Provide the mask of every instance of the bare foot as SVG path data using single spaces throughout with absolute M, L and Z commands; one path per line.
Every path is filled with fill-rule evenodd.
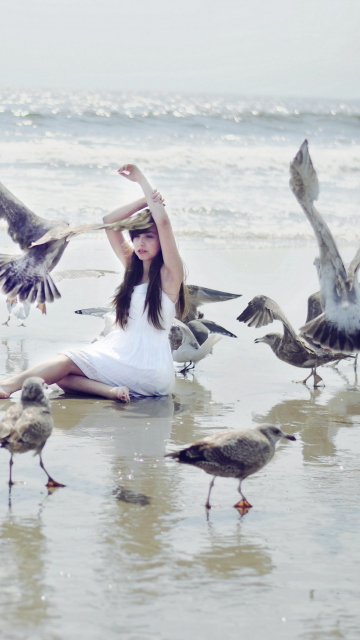
M 115 387 L 111 389 L 111 397 L 112 397 L 123 402 L 130 402 L 130 398 L 129 389 L 125 386 L 118 386 L 120 387 Z
M 10 396 L 11 392 L 7 390 L 6 386 L 5 385 L 2 387 L 0 387 L 0 399 L 8 399 Z

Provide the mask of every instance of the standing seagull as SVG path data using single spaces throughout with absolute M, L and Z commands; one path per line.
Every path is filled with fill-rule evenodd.
M 274 454 L 276 442 L 282 438 L 290 440 L 297 440 L 294 436 L 286 434 L 274 426 L 264 424 L 252 429 L 221 431 L 198 442 L 184 449 L 165 455 L 183 463 L 198 467 L 213 476 L 210 486 L 205 507 L 210 510 L 210 495 L 216 476 L 236 478 L 240 480 L 238 490 L 242 499 L 233 506 L 244 511 L 252 507 L 245 497 L 241 490 L 241 483 L 245 478 L 261 469 L 270 461 Z
M 29 377 L 23 384 L 20 401 L 8 409 L 0 425 L 0 447 L 6 448 L 10 453 L 9 487 L 14 484 L 12 478 L 13 454 L 22 453 L 32 450 L 39 455 L 41 467 L 45 472 L 48 478 L 47 487 L 62 487 L 66 486 L 57 482 L 47 473 L 42 460 L 42 450 L 53 429 L 53 422 L 50 404 L 44 393 L 45 384 L 43 379 L 38 377 Z
M 170 345 L 174 362 L 185 364 L 184 368 L 180 371 L 183 373 L 190 369 L 195 367 L 195 364 L 210 354 L 214 345 L 221 340 L 221 336 L 216 333 L 210 333 L 202 343 L 198 341 L 194 334 L 188 326 L 179 320 L 174 319 L 169 334 Z
M 317 199 L 319 191 L 318 179 L 309 154 L 307 140 L 305 140 L 290 166 L 290 187 L 312 226 L 318 243 L 320 255 L 315 262 L 317 268 L 320 285 L 322 314 L 302 327 L 301 331 L 320 345 L 349 354 L 360 351 L 360 290 L 357 278 L 357 272 L 360 265 L 360 248 L 357 252 L 349 266 L 345 267 L 330 230 L 320 214 L 315 208 L 313 203 Z
M 76 227 L 70 228 L 66 222 L 46 220 L 33 213 L 14 196 L 0 182 L 0 217 L 6 220 L 8 224 L 8 233 L 14 242 L 18 244 L 23 251 L 21 255 L 0 254 L 0 285 L 3 292 L 10 298 L 18 297 L 20 301 L 26 300 L 31 303 L 37 302 L 41 304 L 53 301 L 61 296 L 50 273 L 61 259 L 70 239 L 79 233 L 101 229 L 112 229 L 119 230 L 145 227 L 149 225 L 150 215 L 147 209 L 126 220 L 110 224 L 86 224 Z
M 345 358 L 347 355 L 330 351 L 316 345 L 310 340 L 298 335 L 278 304 L 268 296 L 260 295 L 253 298 L 237 320 L 245 323 L 249 326 L 258 328 L 278 320 L 283 323 L 284 334 L 270 333 L 260 338 L 255 339 L 255 343 L 267 343 L 279 359 L 287 363 L 300 368 L 310 368 L 311 372 L 308 377 L 301 381 L 305 384 L 309 378 L 313 376 L 315 388 L 323 379 L 316 373 L 316 367 Z M 318 306 L 318 293 L 311 295 L 308 300 L 308 312 L 307 321 L 313 317 L 313 313 L 321 312 Z

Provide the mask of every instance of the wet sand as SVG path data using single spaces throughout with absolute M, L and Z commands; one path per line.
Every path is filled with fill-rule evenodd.
M 306 377 L 307 373 L 279 361 L 266 344 L 254 344 L 254 338 L 282 329 L 279 322 L 257 331 L 235 321 L 253 295 L 265 294 L 277 300 L 297 329 L 306 317 L 306 297 L 318 288 L 313 260 L 317 248 L 247 249 L 181 240 L 181 251 L 189 272 L 188 282 L 242 294 L 238 300 L 203 307 L 206 316 L 238 335 L 238 339 L 223 338 L 210 356 L 185 376 L 177 374 L 174 397 L 137 399 L 127 406 L 102 399 L 71 396 L 54 387 L 51 396 L 56 429 L 44 449 L 44 463 L 52 476 L 67 487 L 47 493 L 44 474 L 31 454 L 16 456 L 12 475 L 20 482 L 12 488 L 10 506 L 7 486 L 9 453 L 3 450 L 0 468 L 1 620 L 2 638 L 78 639 L 185 640 L 190 634 L 202 640 L 240 637 L 245 633 L 254 640 L 268 637 L 310 639 L 357 638 L 359 622 L 358 593 L 359 548 L 357 542 L 360 517 L 358 485 L 360 438 L 360 392 L 353 366 L 348 362 L 319 369 L 326 385 L 318 389 L 292 382 Z M 99 319 L 74 315 L 74 309 L 106 305 L 122 273 L 104 241 L 98 237 L 74 239 L 61 262 L 61 269 L 74 267 L 116 269 L 121 273 L 94 280 L 60 282 L 61 300 L 50 306 L 46 318 L 33 309 L 24 329 L 15 321 L 2 329 L 0 377 L 31 365 L 66 347 L 90 341 L 103 327 Z M 238 500 L 237 480 L 217 478 L 212 495 L 214 507 L 207 515 L 204 506 L 211 476 L 163 457 L 165 453 L 222 429 L 256 426 L 267 421 L 296 436 L 297 442 L 281 442 L 270 465 L 243 483 L 243 491 L 254 507 L 243 517 L 231 506 Z M 0 319 L 7 319 L 4 299 Z M 5 410 L 12 401 L 2 401 L 0 410 Z

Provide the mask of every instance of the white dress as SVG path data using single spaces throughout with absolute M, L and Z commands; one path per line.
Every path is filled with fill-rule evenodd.
M 172 322 L 175 316 L 175 305 L 166 294 L 162 291 L 162 315 L 161 324 L 165 328 L 161 331 L 148 322 L 148 309 L 144 310 L 144 305 L 148 284 L 144 283 L 134 287 L 130 305 L 128 322 L 125 329 L 117 328 L 103 338 L 83 349 L 66 350 L 62 353 L 72 360 L 83 372 L 89 378 L 113 386 L 119 386 L 126 385 L 132 395 L 149 396 L 160 396 L 169 394 L 173 387 L 175 380 L 174 368 L 168 336 Z

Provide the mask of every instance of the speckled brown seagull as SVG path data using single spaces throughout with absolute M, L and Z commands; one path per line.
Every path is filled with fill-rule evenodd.
M 40 465 L 48 477 L 47 487 L 62 487 L 66 486 L 57 482 L 47 473 L 42 460 L 42 450 L 53 429 L 53 422 L 50 404 L 44 393 L 45 384 L 43 379 L 38 377 L 29 377 L 23 384 L 20 401 L 7 410 L 0 424 L 0 447 L 7 449 L 10 453 L 9 485 L 13 485 L 12 475 L 13 455 L 17 453 L 23 453 L 34 450 L 34 455 L 38 454 L 40 459 Z
M 236 478 L 240 480 L 238 490 L 242 499 L 233 506 L 241 510 L 246 510 L 252 507 L 243 494 L 241 488 L 242 481 L 250 475 L 258 471 L 270 461 L 274 454 L 276 442 L 282 438 L 290 440 L 297 440 L 294 436 L 286 434 L 276 427 L 271 425 L 264 424 L 252 429 L 221 431 L 181 450 L 168 454 L 164 457 L 170 457 L 181 463 L 187 464 L 198 467 L 213 476 L 210 486 L 205 507 L 210 510 L 210 495 L 216 476 Z
M 311 372 L 308 377 L 301 381 L 305 384 L 312 375 L 315 388 L 323 379 L 316 373 L 316 367 L 345 358 L 347 354 L 335 353 L 316 345 L 302 336 L 298 335 L 278 304 L 270 298 L 264 295 L 260 295 L 253 298 L 237 320 L 245 323 L 249 326 L 257 328 L 267 325 L 275 320 L 282 322 L 284 330 L 284 334 L 270 333 L 261 338 L 255 339 L 255 343 L 267 343 L 279 359 L 287 363 L 300 368 L 310 368 Z M 318 303 L 318 294 L 312 294 L 308 300 L 308 319 L 319 310 Z
M 319 187 L 317 176 L 312 163 L 306 139 L 290 165 L 290 187 L 312 226 L 318 244 L 320 256 L 315 263 L 317 268 L 320 285 L 322 314 L 302 327 L 300 331 L 322 346 L 349 354 L 360 351 L 360 291 L 357 274 L 360 264 L 360 248 L 350 264 L 346 269 L 330 230 L 320 214 L 314 206 L 314 201 L 318 199 Z
M 18 297 L 20 301 L 26 300 L 31 303 L 39 303 L 52 302 L 61 296 L 50 273 L 58 263 L 61 258 L 69 240 L 79 233 L 108 228 L 120 230 L 147 227 L 150 219 L 148 210 L 144 210 L 128 219 L 108 225 L 100 224 L 87 224 L 71 228 L 66 222 L 43 219 L 32 212 L 14 196 L 0 182 L 0 218 L 6 219 L 8 226 L 8 232 L 13 241 L 19 245 L 23 252 L 19 255 L 0 254 L 0 285 L 3 292 L 10 298 Z

